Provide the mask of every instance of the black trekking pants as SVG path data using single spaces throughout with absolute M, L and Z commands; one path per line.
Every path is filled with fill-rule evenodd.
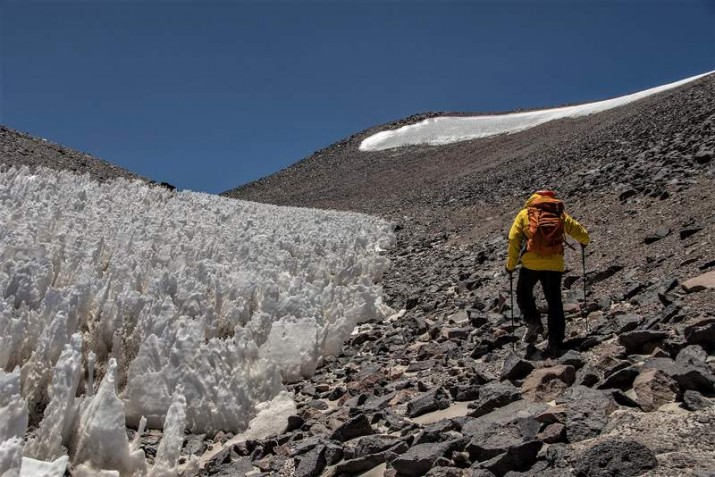
M 536 305 L 533 290 L 537 282 L 541 283 L 548 306 L 548 347 L 557 348 L 562 345 L 565 334 L 565 321 L 561 293 L 561 286 L 562 272 L 531 270 L 522 266 L 520 270 L 517 285 L 517 303 L 526 322 L 531 323 L 541 323 L 541 317 Z

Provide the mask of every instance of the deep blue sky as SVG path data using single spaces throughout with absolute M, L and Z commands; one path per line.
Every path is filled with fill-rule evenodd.
M 495 111 L 603 99 L 656 86 L 715 69 L 715 0 L 632 1 L 426 2 L 393 1 L 271 2 L 101 1 L 47 2 L 0 0 L 0 123 L 93 154 L 151 178 L 193 190 L 221 192 L 280 169 L 341 138 L 374 125 L 426 110 Z

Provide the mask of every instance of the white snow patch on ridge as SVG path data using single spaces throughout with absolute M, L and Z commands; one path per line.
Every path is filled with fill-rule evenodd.
M 394 239 L 388 222 L 362 214 L 272 206 L 189 192 L 175 192 L 124 180 L 101 184 L 73 174 L 42 169 L 31 174 L 26 168 L 0 170 L 0 475 L 17 475 L 42 465 L 64 467 L 68 455 L 76 475 L 175 475 L 185 427 L 195 432 L 244 431 L 256 415 L 270 413 L 266 403 L 291 404 L 281 382 L 312 375 L 323 355 L 337 354 L 357 323 L 383 318 L 393 312 L 382 303 L 379 281 L 389 262 L 379 251 L 390 247 Z M 141 431 L 145 425 L 165 428 L 153 468 L 147 464 L 138 440 L 127 441 L 124 423 Z M 29 440 L 25 434 L 28 425 L 37 428 Z
M 709 72 L 676 82 L 620 97 L 592 103 L 566 107 L 509 114 L 466 117 L 438 117 L 429 119 L 393 130 L 382 131 L 368 137 L 361 142 L 359 149 L 363 151 L 376 151 L 411 145 L 441 145 L 525 130 L 553 120 L 585 116 L 601 112 L 633 102 L 651 95 L 677 87 L 713 73 Z

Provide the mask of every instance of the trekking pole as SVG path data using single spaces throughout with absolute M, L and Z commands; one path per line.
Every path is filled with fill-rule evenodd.
M 510 333 L 513 340 L 514 328 L 514 304 L 513 281 L 513 271 L 509 272 L 510 284 L 510 291 L 511 307 L 510 305 L 511 313 L 511 329 Z M 512 349 L 514 352 L 516 347 L 514 341 L 512 341 Z
M 590 333 L 590 325 L 587 316 L 587 309 L 586 311 L 587 303 L 587 283 L 586 266 L 586 262 L 585 245 L 582 244 L 581 247 L 582 253 L 583 285 L 583 303 L 582 316 L 586 322 L 587 329 L 587 333 Z

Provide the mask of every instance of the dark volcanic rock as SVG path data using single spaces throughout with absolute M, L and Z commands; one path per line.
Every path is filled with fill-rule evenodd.
M 558 365 L 534 370 L 527 378 L 522 385 L 521 392 L 523 396 L 534 401 L 547 402 L 552 400 L 559 396 L 570 386 L 574 383 L 576 375 L 574 367 L 567 365 Z
M 337 428 L 332 434 L 331 439 L 343 442 L 358 437 L 373 434 L 374 432 L 366 415 L 360 414 L 347 421 Z
M 640 373 L 633 384 L 633 388 L 637 396 L 636 401 L 644 411 L 654 411 L 662 405 L 675 400 L 678 393 L 678 385 L 670 376 L 657 369 L 647 369 Z
M 576 442 L 597 436 L 608 422 L 608 416 L 618 407 L 612 396 L 603 391 L 596 390 L 582 386 L 574 386 L 563 394 L 556 402 L 564 407 L 566 411 L 566 433 L 568 442 Z
M 688 366 L 705 367 L 707 358 L 708 356 L 705 350 L 699 345 L 692 345 L 685 347 L 679 351 L 676 357 L 676 362 L 681 365 Z
M 659 369 L 676 381 L 683 390 L 693 390 L 711 394 L 715 389 L 715 376 L 708 368 L 693 366 L 685 366 L 669 358 L 651 358 L 643 366 L 644 369 Z
M 624 346 L 628 354 L 635 354 L 643 352 L 651 352 L 644 349 L 649 345 L 653 349 L 656 344 L 669 336 L 669 333 L 664 331 L 642 330 L 636 330 L 624 333 L 619 336 L 619 343 Z
M 715 319 L 704 319 L 685 328 L 684 335 L 688 343 L 701 345 L 711 351 L 715 350 Z
M 537 455 L 544 443 L 535 440 L 533 441 L 525 442 L 509 448 L 506 452 L 495 457 L 488 461 L 481 464 L 482 467 L 487 469 L 496 475 L 503 475 L 510 471 L 519 471 L 529 469 L 536 461 Z
M 244 475 L 253 470 L 253 465 L 249 457 L 243 457 L 234 461 L 228 461 L 214 467 L 208 466 L 206 469 L 210 475 L 217 477 L 232 477 Z
M 473 417 L 478 417 L 489 413 L 496 409 L 506 405 L 517 400 L 521 397 L 518 389 L 509 383 L 504 383 L 492 382 L 481 386 L 479 390 L 479 399 L 469 405 L 472 410 L 469 415 Z
M 481 435 L 488 428 L 500 428 L 515 425 L 520 426 L 520 431 L 524 435 L 532 437 L 537 434 L 540 426 L 536 425 L 533 429 L 531 423 L 536 422 L 535 417 L 549 408 L 548 404 L 536 403 L 526 400 L 519 400 L 506 405 L 480 417 L 467 419 L 463 425 L 461 431 L 463 435 L 470 437 Z
M 627 477 L 640 475 L 646 471 L 657 467 L 658 463 L 654 453 L 644 445 L 632 440 L 610 439 L 594 446 L 582 454 L 574 466 L 576 476 L 581 477 Z
M 639 374 L 639 370 L 635 367 L 630 366 L 616 371 L 605 378 L 602 383 L 598 385 L 598 389 L 606 389 L 617 388 L 623 390 L 628 389 Z
M 298 465 L 296 466 L 295 475 L 297 477 L 315 477 L 320 475 L 326 464 L 325 452 L 326 448 L 323 444 L 314 448 L 310 451 L 301 455 L 298 459 Z
M 593 386 L 600 381 L 600 376 L 597 370 L 593 367 L 589 365 L 586 365 L 577 372 L 575 384 L 589 387 Z
M 409 417 L 416 417 L 426 413 L 442 409 L 446 409 L 451 403 L 450 397 L 446 391 L 442 388 L 439 388 L 420 396 L 408 403 L 407 408 L 407 413 Z
M 585 364 L 585 360 L 582 354 L 573 350 L 569 350 L 557 359 L 560 364 L 571 366 L 575 368 L 576 370 L 580 370 Z
M 501 375 L 501 380 L 515 380 L 522 379 L 529 375 L 534 368 L 534 365 L 530 362 L 519 357 L 512 353 L 510 353 L 507 357 L 504 364 Z
M 434 465 L 439 458 L 445 456 L 448 452 L 462 447 L 465 443 L 461 438 L 449 441 L 436 443 L 419 444 L 412 447 L 403 454 L 391 460 L 391 466 L 401 474 L 407 476 L 421 476 L 427 473 Z
M 401 440 L 399 437 L 387 435 L 373 435 L 360 438 L 359 440 L 355 445 L 354 457 L 356 457 L 379 453 L 397 445 Z
M 700 393 L 696 391 L 690 390 L 686 390 L 683 396 L 683 406 L 687 409 L 691 411 L 697 411 L 709 407 L 713 406 L 715 403 L 710 399 L 706 398 Z

